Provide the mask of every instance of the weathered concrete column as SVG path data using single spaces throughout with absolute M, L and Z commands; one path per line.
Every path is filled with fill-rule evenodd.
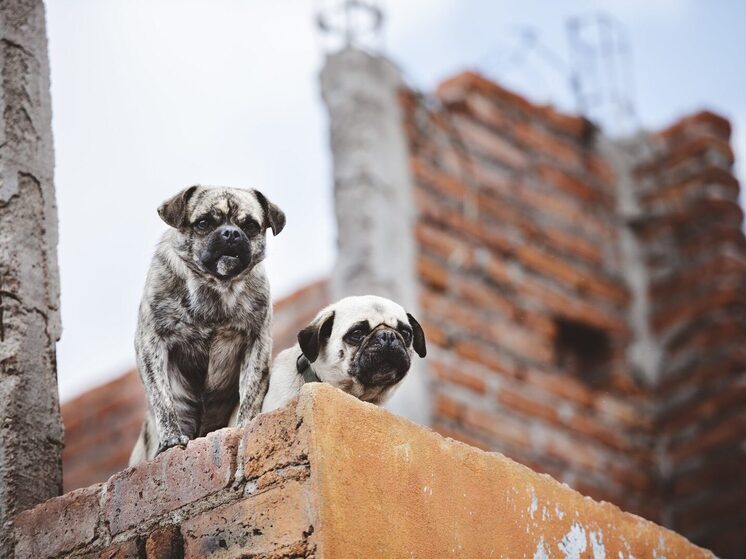
M 0 4 L 0 556 L 7 556 L 9 545 L 4 524 L 18 512 L 60 493 L 62 485 L 61 458 L 63 435 L 59 411 L 56 372 L 55 344 L 60 335 L 59 304 L 59 282 L 56 252 L 57 240 L 57 219 L 54 193 L 49 70 L 44 6 L 42 0 L 3 0 Z
M 329 112 L 333 166 L 338 255 L 332 279 L 332 294 L 335 299 L 343 296 L 369 293 L 387 297 L 397 301 L 416 317 L 418 303 L 415 263 L 413 184 L 408 163 L 408 149 L 403 127 L 403 117 L 397 95 L 402 84 L 400 72 L 389 60 L 352 48 L 347 48 L 328 57 L 321 75 L 322 94 Z M 387 407 L 419 423 L 429 423 L 428 394 L 424 367 L 417 362 Z

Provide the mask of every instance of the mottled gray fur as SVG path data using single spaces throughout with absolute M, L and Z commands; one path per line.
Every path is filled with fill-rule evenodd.
M 238 424 L 243 425 L 259 412 L 268 384 L 268 371 L 271 352 L 271 298 L 263 264 L 267 227 L 277 235 L 285 225 L 285 214 L 256 190 L 194 186 L 186 189 L 164 203 L 157 212 L 170 227 L 158 245 L 150 267 L 140 308 L 135 343 L 137 362 L 149 405 L 149 411 L 139 439 L 132 453 L 130 465 L 152 458 L 159 452 L 226 426 L 234 408 L 238 406 Z

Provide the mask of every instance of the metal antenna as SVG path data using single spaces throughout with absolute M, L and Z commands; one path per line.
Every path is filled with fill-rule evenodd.
M 527 26 L 517 26 L 506 33 L 500 44 L 477 62 L 477 68 L 487 72 L 510 87 L 534 96 L 542 94 L 550 100 L 569 108 L 570 102 L 570 90 L 564 88 L 570 81 L 571 73 L 569 65 L 554 49 L 545 44 L 536 28 Z
M 571 18 L 567 23 L 567 33 L 572 63 L 571 85 L 578 112 L 599 123 L 612 135 L 628 135 L 639 129 L 639 121 L 635 110 L 631 55 L 625 29 L 621 23 L 607 14 L 595 14 L 591 15 Z
M 378 0 L 315 0 L 316 24 L 322 38 L 324 48 L 328 53 L 344 48 L 353 47 L 372 52 L 379 52 L 382 47 L 382 31 L 384 20 L 384 15 Z

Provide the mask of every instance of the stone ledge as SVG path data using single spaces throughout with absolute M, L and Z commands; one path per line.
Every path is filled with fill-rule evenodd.
M 20 514 L 13 525 L 16 558 L 107 557 L 135 558 L 180 557 L 309 557 L 340 558 L 363 557 L 557 557 L 630 558 L 653 557 L 702 558 L 713 556 L 680 536 L 606 503 L 595 502 L 547 476 L 537 474 L 499 454 L 487 453 L 443 437 L 374 406 L 365 404 L 325 384 L 308 384 L 290 407 L 260 416 L 243 432 L 229 428 L 165 453 L 152 462 L 120 472 L 104 484 L 69 493 Z

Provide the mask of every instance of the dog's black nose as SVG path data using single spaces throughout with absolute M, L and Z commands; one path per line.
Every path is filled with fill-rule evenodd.
M 240 239 L 241 235 L 241 230 L 236 227 L 227 226 L 222 229 L 220 234 L 224 239 L 230 243 L 236 242 Z
M 396 339 L 396 335 L 393 331 L 389 330 L 381 330 L 377 335 L 382 344 L 387 345 L 391 345 L 395 343 Z

